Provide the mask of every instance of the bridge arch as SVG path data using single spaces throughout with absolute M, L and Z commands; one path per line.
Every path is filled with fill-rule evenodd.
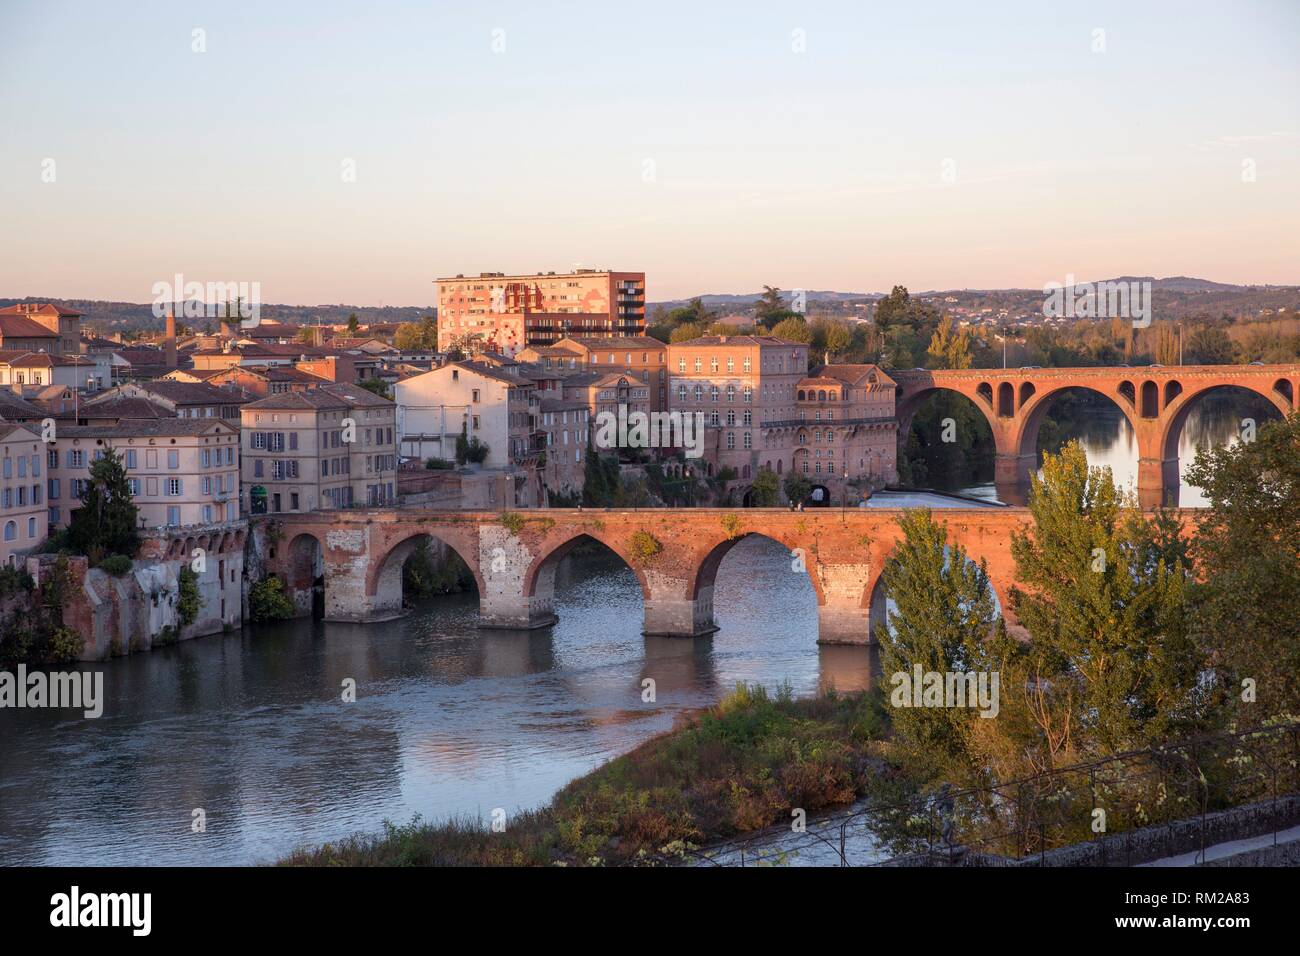
M 477 561 L 477 549 L 471 551 L 462 544 L 458 547 L 450 537 L 437 534 L 417 525 L 397 532 L 382 553 L 373 559 L 366 575 L 365 592 L 370 611 L 370 619 L 375 621 L 389 619 L 400 615 L 403 607 L 403 568 L 406 561 L 423 542 L 437 541 L 459 557 L 473 575 L 476 587 L 480 595 L 484 593 L 484 584 Z
M 325 589 L 328 585 L 324 559 L 325 551 L 324 544 L 316 534 L 310 531 L 301 531 L 294 534 L 283 549 L 282 572 L 281 576 L 287 593 L 299 615 L 314 615 L 318 609 L 323 614 Z M 322 600 L 318 606 L 316 599 L 318 589 Z
M 980 382 L 973 391 L 941 383 L 929 384 L 909 393 L 898 401 L 896 408 L 896 415 L 900 440 L 905 441 L 916 413 L 925 402 L 939 393 L 955 394 L 967 399 L 982 413 L 994 436 L 998 433 L 999 426 L 998 417 L 995 410 L 993 385 L 989 382 Z
M 1191 412 L 1203 398 L 1214 393 L 1223 394 L 1233 391 L 1259 397 L 1284 418 L 1291 413 L 1293 403 L 1289 401 L 1285 393 L 1278 390 L 1276 382 L 1270 387 L 1266 382 L 1256 385 L 1237 382 L 1220 382 L 1188 387 L 1182 391 L 1166 406 L 1162 429 L 1159 441 L 1164 459 L 1176 461 L 1179 457 L 1180 446 L 1184 429 Z
M 1055 399 L 1070 390 L 1082 390 L 1105 398 L 1121 412 L 1137 435 L 1141 433 L 1134 407 L 1124 400 L 1124 393 L 1111 394 L 1100 388 L 1083 382 L 1054 384 L 1034 393 L 1023 409 L 1016 428 L 1012 434 L 1012 452 L 1035 468 L 1039 433 L 1043 422 Z

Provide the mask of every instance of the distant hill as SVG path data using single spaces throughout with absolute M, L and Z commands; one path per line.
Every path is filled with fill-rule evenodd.
M 1158 319 L 1215 318 L 1225 314 L 1236 317 L 1268 316 L 1271 310 L 1287 309 L 1293 315 L 1300 307 L 1300 285 L 1238 285 L 1185 276 L 1165 277 L 1120 276 L 1112 279 L 1092 280 L 1076 277 L 1076 282 L 1151 282 Z M 1007 311 L 1012 319 L 1030 320 L 1041 313 L 1043 290 L 1038 288 L 911 290 L 914 297 L 930 301 L 941 308 L 955 309 Z M 868 306 L 884 296 L 878 292 L 811 291 L 806 292 L 809 315 L 865 315 Z M 762 293 L 742 294 L 707 294 L 700 296 L 705 306 L 719 314 L 751 314 Z M 661 309 L 669 310 L 688 304 L 690 298 L 653 303 L 648 306 L 651 316 Z M 782 300 L 789 302 L 789 290 L 783 290 Z
M 291 324 L 340 324 L 346 322 L 350 314 L 355 313 L 362 325 L 377 323 L 417 322 L 425 316 L 436 315 L 436 307 L 370 307 L 341 304 L 305 305 L 263 304 L 260 311 L 261 318 Z M 154 316 L 152 304 L 97 300 L 65 299 L 49 297 L 27 297 L 23 299 L 0 298 L 0 307 L 27 302 L 48 302 L 82 312 L 84 325 L 107 331 L 154 330 L 163 328 L 164 320 Z M 220 320 L 191 319 L 178 316 L 180 321 L 201 331 L 210 320 L 214 330 Z

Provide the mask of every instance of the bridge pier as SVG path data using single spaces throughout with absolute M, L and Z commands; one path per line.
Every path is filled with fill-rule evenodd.
M 679 637 L 693 638 L 711 634 L 720 629 L 713 619 L 712 586 L 700 588 L 701 594 L 694 599 L 659 596 L 654 596 L 644 601 L 644 620 L 643 635 L 648 636 Z
M 1144 457 L 1139 458 L 1137 488 L 1139 504 L 1142 509 L 1149 510 L 1160 506 L 1177 507 L 1179 499 L 1180 486 L 1178 458 Z

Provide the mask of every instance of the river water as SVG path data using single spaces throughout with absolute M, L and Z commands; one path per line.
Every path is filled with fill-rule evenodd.
M 397 622 L 370 626 L 298 621 L 209 637 L 103 664 L 106 700 L 103 717 L 89 721 L 65 712 L 0 709 L 0 864 L 240 864 L 272 861 L 290 850 L 380 828 L 383 821 L 476 816 L 542 805 L 565 783 L 670 727 L 681 712 L 711 704 L 740 682 L 787 683 L 801 696 L 830 685 L 846 691 L 867 687 L 873 664 L 868 648 L 817 646 L 815 596 L 805 573 L 792 571 L 788 553 L 768 539 L 749 538 L 732 550 L 719 570 L 714 605 L 721 630 L 707 639 L 643 638 L 641 596 L 633 575 L 610 553 L 571 555 L 557 578 L 557 626 L 527 633 L 477 630 L 474 594 L 431 599 Z M 1135 449 L 1122 417 L 1099 411 L 1062 426 L 1080 433 L 1094 463 L 1111 463 L 1121 484 L 1135 468 Z M 1241 409 L 1229 408 L 1213 417 L 1194 416 L 1184 440 L 1226 440 L 1234 434 Z M 957 504 L 928 495 L 873 499 L 873 505 Z M 642 703 L 642 681 L 655 680 L 656 702 Z M 342 702 L 346 678 L 357 681 L 357 702 Z M 206 820 L 203 832 L 193 832 L 199 809 Z M 1184 488 L 1183 503 L 1195 503 L 1195 491 Z

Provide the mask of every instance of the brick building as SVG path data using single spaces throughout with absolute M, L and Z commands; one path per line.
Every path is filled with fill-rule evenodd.
M 459 347 L 472 351 L 491 350 L 510 355 L 527 346 L 552 344 L 568 336 L 601 337 L 640 336 L 645 330 L 645 273 L 584 270 L 560 274 L 507 275 L 503 273 L 481 273 L 478 277 L 452 276 L 438 279 L 438 345 L 440 352 Z

